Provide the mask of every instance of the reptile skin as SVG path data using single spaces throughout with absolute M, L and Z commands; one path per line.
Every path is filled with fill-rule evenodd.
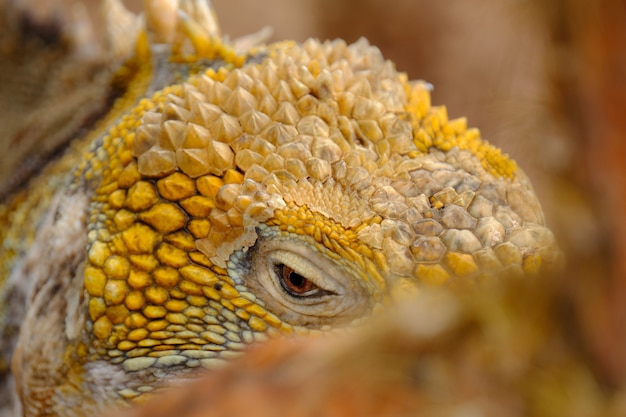
M 365 318 L 424 286 L 474 287 L 499 275 L 532 274 L 559 261 L 559 253 L 530 183 L 514 161 L 481 138 L 477 129 L 467 127 L 465 119 L 448 120 L 445 107 L 430 106 L 430 84 L 410 80 L 363 39 L 349 46 L 343 41 L 282 42 L 239 50 L 222 42 L 209 5 L 201 1 L 150 2 L 143 22 L 117 9 L 112 16 L 129 22 L 121 53 L 125 60 L 104 83 L 116 98 L 86 134 L 78 129 L 64 151 L 55 153 L 19 191 L 8 192 L 0 209 L 0 324 L 3 378 L 16 395 L 15 407 L 27 416 L 94 414 L 114 405 L 140 400 L 166 382 L 192 377 L 198 368 L 214 369 L 242 352 L 250 343 L 286 334 L 314 334 L 359 325 Z

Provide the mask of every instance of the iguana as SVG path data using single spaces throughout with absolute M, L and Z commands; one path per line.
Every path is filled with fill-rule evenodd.
M 467 127 L 465 118 L 448 120 L 445 107 L 430 105 L 430 84 L 410 80 L 363 38 L 351 46 L 340 40 L 259 44 L 254 37 L 230 44 L 221 35 L 211 7 L 205 0 L 149 1 L 141 19 L 124 10 L 117 0 L 107 1 L 112 64 L 73 81 L 76 90 L 66 96 L 59 87 L 48 101 L 24 129 L 9 130 L 3 141 L 23 151 L 7 161 L 0 218 L 0 327 L 5 398 L 15 392 L 15 406 L 26 416 L 94 414 L 116 404 L 140 400 L 167 382 L 189 378 L 202 368 L 211 369 L 240 354 L 251 343 L 286 334 L 318 334 L 360 324 L 365 318 L 424 286 L 473 287 L 500 274 L 532 274 L 561 259 L 530 182 L 514 161 L 481 138 L 477 129 Z M 53 32 L 52 41 L 64 45 L 63 32 Z M 8 51 L 23 57 L 19 41 Z M 47 41 L 51 35 L 33 24 Z

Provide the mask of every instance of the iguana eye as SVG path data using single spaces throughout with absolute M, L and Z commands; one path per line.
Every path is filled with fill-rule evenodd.
M 230 265 L 231 275 L 240 279 L 240 283 L 249 288 L 251 293 L 258 297 L 266 309 L 288 323 L 316 328 L 325 325 L 348 323 L 353 319 L 362 315 L 372 307 L 373 299 L 359 274 L 352 270 L 352 265 L 340 262 L 316 246 L 314 240 L 308 241 L 300 236 L 278 236 L 274 233 L 268 233 L 265 237 L 261 229 L 259 238 L 253 247 L 232 257 Z
M 260 273 L 261 281 L 270 292 L 284 305 L 317 305 L 328 302 L 329 298 L 341 296 L 346 293 L 342 280 L 347 278 L 346 273 L 330 262 L 315 261 L 323 255 L 313 253 L 312 248 L 302 247 L 303 253 L 293 250 L 297 247 L 291 244 L 289 248 L 276 246 L 273 250 L 266 252 L 265 262 L 261 264 L 263 269 L 268 270 L 268 274 Z M 307 257 L 309 250 L 311 256 Z
M 275 270 L 282 288 L 290 295 L 297 297 L 314 297 L 333 293 L 320 288 L 313 282 L 290 267 L 281 263 L 275 266 Z

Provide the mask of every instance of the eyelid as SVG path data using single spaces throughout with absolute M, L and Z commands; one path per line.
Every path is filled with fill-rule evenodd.
M 318 286 L 315 282 L 299 271 L 284 263 L 280 263 L 274 265 L 277 279 L 286 293 L 296 299 L 311 298 L 318 298 L 327 295 L 338 295 L 335 293 L 325 288 Z M 288 268 L 292 271 L 311 283 L 315 287 L 304 293 L 296 293 L 288 288 L 288 284 L 285 282 L 285 278 L 283 274 L 283 268 Z
M 274 270 L 274 266 L 278 264 L 282 264 L 286 265 L 310 281 L 320 289 L 330 293 L 340 295 L 344 293 L 345 289 L 338 280 L 334 279 L 323 272 L 320 267 L 314 264 L 307 259 L 300 255 L 290 251 L 280 250 L 274 250 L 268 257 L 268 267 Z
M 241 259 L 233 259 L 233 276 L 238 276 L 242 283 L 263 302 L 265 309 L 291 324 L 316 328 L 320 325 L 349 323 L 352 318 L 361 316 L 372 307 L 372 297 L 369 291 L 352 269 L 352 265 L 337 261 L 333 252 L 318 248 L 315 241 L 306 237 L 276 234 L 273 228 L 259 229 L 259 239 L 249 251 L 241 253 Z M 276 265 L 282 263 L 292 269 L 318 287 L 328 292 L 319 296 L 299 297 L 288 294 L 278 278 Z

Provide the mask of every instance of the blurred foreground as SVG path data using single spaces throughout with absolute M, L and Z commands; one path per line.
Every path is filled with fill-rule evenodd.
M 509 281 L 507 285 L 489 287 L 460 296 L 439 291 L 425 292 L 372 321 L 367 328 L 347 334 L 311 339 L 276 340 L 253 348 L 246 356 L 196 382 L 188 381 L 163 395 L 157 394 L 145 405 L 121 414 L 130 417 L 155 417 L 175 415 L 187 417 L 232 416 L 254 415 L 259 417 L 366 416 L 535 416 L 540 417 L 577 416 L 626 416 L 626 391 L 610 389 L 600 381 L 589 363 L 568 317 L 568 304 L 558 293 L 554 280 L 546 277 L 542 282 Z

